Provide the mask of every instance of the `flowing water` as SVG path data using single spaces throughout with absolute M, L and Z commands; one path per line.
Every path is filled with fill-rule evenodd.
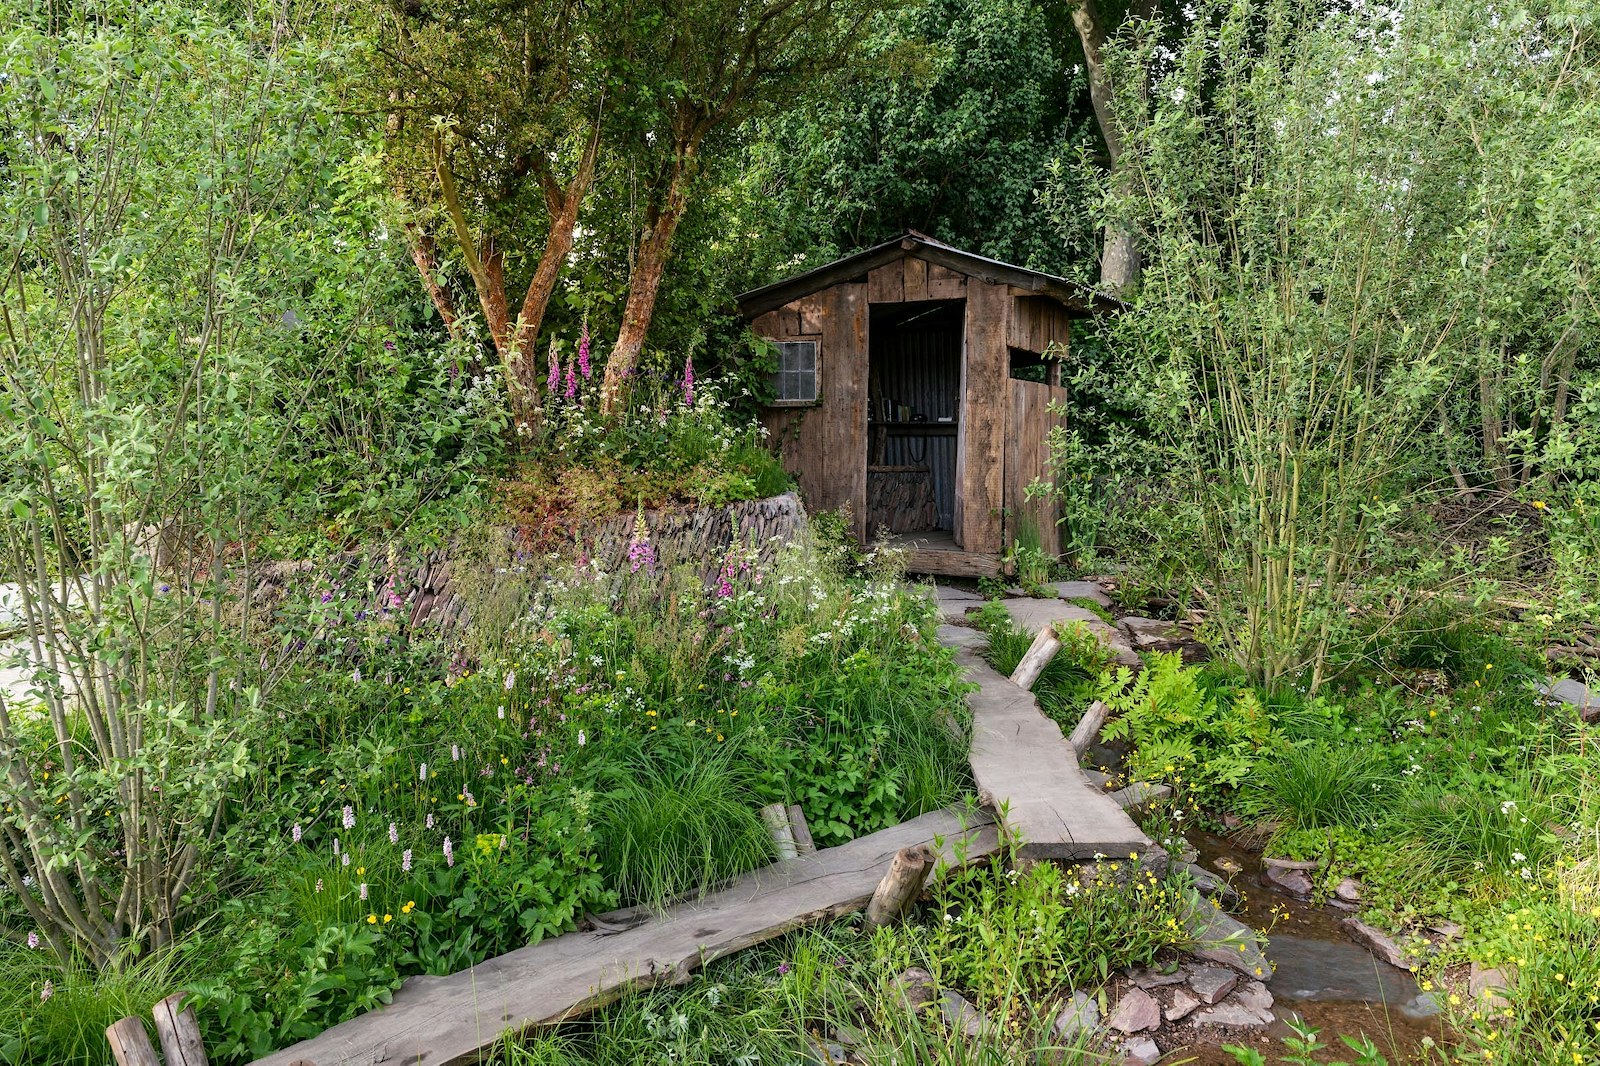
M 1418 1017 L 1420 991 L 1412 974 L 1379 960 L 1347 937 L 1338 924 L 1346 913 L 1295 899 L 1273 887 L 1262 874 L 1260 857 L 1212 834 L 1194 833 L 1189 840 L 1200 853 L 1199 865 L 1213 870 L 1218 857 L 1231 860 L 1243 869 L 1230 880 L 1246 899 L 1234 912 L 1241 921 L 1268 932 L 1268 955 L 1278 967 L 1268 986 L 1276 1001 L 1277 1023 L 1247 1043 L 1259 1050 L 1269 1062 L 1280 1061 L 1278 1038 L 1291 1033 L 1284 1020 L 1294 1015 L 1318 1029 L 1322 1040 L 1335 1046 L 1315 1057 L 1322 1062 L 1351 1061 L 1355 1056 L 1338 1040 L 1338 1034 L 1369 1037 L 1394 1065 L 1425 1060 L 1425 1039 L 1442 1042 L 1442 1028 L 1437 1018 Z M 1174 1049 L 1162 1059 L 1162 1064 L 1194 1063 L 1198 1066 L 1231 1066 L 1236 1059 L 1217 1047 Z

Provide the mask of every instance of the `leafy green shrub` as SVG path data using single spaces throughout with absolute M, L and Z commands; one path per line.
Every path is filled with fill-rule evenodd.
M 1162 881 L 1130 860 L 1070 869 L 1043 861 L 1020 871 L 1007 871 L 1001 862 L 969 866 L 937 884 L 932 893 L 927 949 L 938 982 L 970 993 L 979 1005 L 991 1009 L 1018 998 L 1037 1003 L 1059 989 L 1099 985 L 1118 967 L 1148 964 L 1160 950 L 1182 944 L 1184 935 L 1175 916 L 1182 904 L 1183 887 Z
M 1099 694 L 1114 713 L 1101 733 L 1105 739 L 1127 741 L 1132 749 L 1128 757 L 1129 775 L 1136 781 L 1169 781 L 1186 789 L 1201 803 L 1215 798 L 1220 790 L 1240 785 L 1252 771 L 1262 750 L 1278 737 L 1272 722 L 1253 689 L 1215 691 L 1207 686 L 1201 669 L 1184 666 L 1176 653 L 1150 655 L 1146 669 L 1135 678 L 1125 667 L 1103 677 Z
M 1240 789 L 1239 810 L 1287 829 L 1326 828 L 1339 825 L 1363 827 L 1372 825 L 1385 810 L 1391 777 L 1387 760 L 1381 752 L 1322 742 L 1313 742 L 1280 748 L 1271 759 L 1260 760 Z

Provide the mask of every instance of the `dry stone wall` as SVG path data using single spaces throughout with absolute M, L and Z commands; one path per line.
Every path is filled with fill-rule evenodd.
M 464 618 L 466 606 L 452 575 L 453 560 L 467 553 L 445 547 L 406 561 L 386 549 L 348 554 L 330 563 L 282 562 L 263 567 L 255 592 L 257 605 L 270 607 L 284 601 L 293 589 L 337 587 L 347 594 L 359 587 L 371 595 L 370 609 L 401 617 L 408 626 L 434 625 L 449 626 Z M 713 508 L 663 508 L 644 512 L 657 573 L 664 573 L 685 564 L 695 567 L 703 580 L 712 582 L 732 549 L 752 553 L 757 564 L 770 564 L 780 549 L 806 527 L 806 513 L 796 493 Z M 627 512 L 574 531 L 573 550 L 585 561 L 597 561 L 608 574 L 627 569 L 637 515 Z M 519 552 L 517 529 L 509 527 L 502 530 L 518 569 L 532 582 L 544 574 L 546 556 Z

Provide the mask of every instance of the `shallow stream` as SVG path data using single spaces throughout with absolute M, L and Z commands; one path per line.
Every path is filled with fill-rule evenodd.
M 1278 967 L 1268 986 L 1274 997 L 1277 1022 L 1252 1043 L 1270 1062 L 1278 1061 L 1278 1038 L 1291 1034 L 1283 1019 L 1295 1015 L 1319 1030 L 1321 1040 L 1334 1046 L 1316 1057 L 1323 1062 L 1352 1061 L 1355 1055 L 1338 1040 L 1338 1034 L 1369 1037 L 1395 1065 L 1423 1060 L 1424 1038 L 1441 1041 L 1443 1031 L 1437 1018 L 1414 1018 L 1420 990 L 1411 974 L 1378 959 L 1348 938 L 1339 925 L 1347 913 L 1292 897 L 1273 886 L 1263 875 L 1259 856 L 1210 833 L 1191 833 L 1190 843 L 1200 852 L 1199 865 L 1214 871 L 1217 858 L 1232 859 L 1243 871 L 1228 878 L 1245 899 L 1232 913 L 1242 921 L 1268 933 L 1268 956 Z M 1201 1066 L 1231 1066 L 1236 1060 L 1218 1047 L 1195 1047 L 1170 1051 L 1162 1060 L 1162 1064 L 1195 1063 Z

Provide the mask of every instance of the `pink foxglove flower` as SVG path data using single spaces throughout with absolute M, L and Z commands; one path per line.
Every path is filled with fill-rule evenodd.
M 566 373 L 566 385 L 564 395 L 566 399 L 571 400 L 575 399 L 577 394 L 577 377 L 575 364 L 569 364 Z
M 561 386 L 561 371 L 558 353 L 553 341 L 548 353 L 548 364 L 547 391 L 553 396 Z
M 656 561 L 655 551 L 650 541 L 648 526 L 641 506 L 637 512 L 632 536 L 628 549 L 631 573 L 636 573 L 642 568 L 653 574 Z
M 583 321 L 577 355 L 577 361 L 580 372 L 585 380 L 591 377 L 592 371 L 589 358 L 591 340 L 587 325 L 587 316 Z
M 692 363 L 692 355 L 686 357 L 683 382 L 683 405 L 693 407 L 695 400 L 694 386 L 695 378 Z

